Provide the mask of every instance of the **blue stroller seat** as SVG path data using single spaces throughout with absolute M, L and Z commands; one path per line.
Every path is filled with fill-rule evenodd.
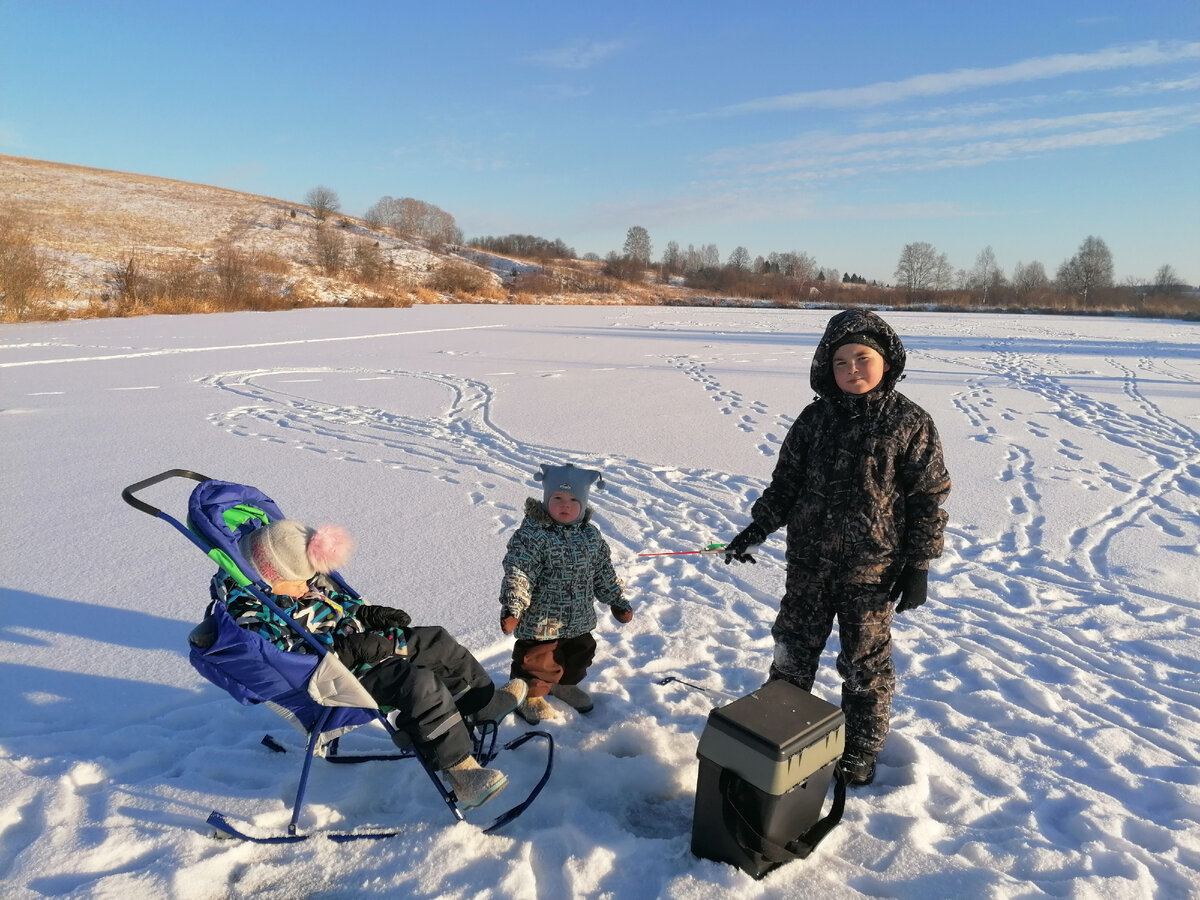
M 378 721 L 401 747 L 405 742 L 361 683 L 334 654 L 275 603 L 266 584 L 247 574 L 255 572 L 239 552 L 238 540 L 252 530 L 285 517 L 271 498 L 251 486 L 215 480 L 187 470 L 172 469 L 123 489 L 122 498 L 134 508 L 168 522 L 217 563 L 221 571 L 248 590 L 305 641 L 311 653 L 285 652 L 253 631 L 240 627 L 227 611 L 215 581 L 206 619 L 189 634 L 190 660 L 199 673 L 244 705 L 265 704 L 308 735 L 307 746 L 287 836 L 251 837 L 231 825 L 223 814 L 214 810 L 206 820 L 218 830 L 235 837 L 262 843 L 294 842 L 307 838 L 296 831 L 313 757 L 321 756 L 331 762 L 353 763 L 387 759 L 417 758 L 457 821 L 465 819 L 453 795 L 425 760 L 410 747 L 391 754 L 338 754 L 338 739 L 350 730 Z M 135 496 L 137 492 L 177 476 L 199 482 L 189 495 L 186 525 Z M 553 739 L 545 731 L 529 731 L 504 746 L 512 750 L 534 737 L 545 737 L 549 747 L 547 764 L 541 779 L 523 801 L 494 820 L 484 831 L 491 832 L 518 817 L 533 801 L 549 779 L 553 760 Z M 497 754 L 495 722 L 473 724 L 474 755 L 484 766 Z M 334 840 L 389 837 L 393 833 L 328 834 Z M 326 576 L 339 591 L 358 597 L 336 571 Z M 268 734 L 262 742 L 273 751 L 287 752 Z

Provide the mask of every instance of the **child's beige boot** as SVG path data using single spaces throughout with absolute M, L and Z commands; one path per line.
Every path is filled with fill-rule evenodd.
M 517 709 L 517 713 L 529 724 L 536 725 L 545 720 L 559 719 L 561 715 L 545 698 L 540 697 L 527 697 Z
M 518 678 L 510 681 L 495 691 L 493 697 L 485 707 L 477 712 L 474 716 L 475 722 L 492 721 L 499 725 L 501 721 L 518 708 L 528 695 L 528 683 Z
M 462 809 L 473 809 L 489 801 L 508 785 L 508 778 L 499 770 L 483 768 L 471 755 L 461 762 L 445 770 L 444 773 L 455 795 L 458 807 Z

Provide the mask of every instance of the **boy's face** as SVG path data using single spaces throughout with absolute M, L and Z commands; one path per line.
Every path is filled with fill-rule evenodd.
M 580 513 L 580 502 L 575 497 L 568 493 L 559 491 L 551 494 L 547 502 L 547 511 L 554 521 L 564 524 L 568 524 L 576 520 Z
M 849 343 L 838 347 L 832 358 L 832 366 L 835 383 L 843 392 L 858 395 L 867 393 L 876 387 L 890 367 L 879 352 L 868 346 L 860 344 Z

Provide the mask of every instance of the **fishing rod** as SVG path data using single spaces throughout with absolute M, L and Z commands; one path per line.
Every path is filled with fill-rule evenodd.
M 636 557 L 657 557 L 717 553 L 723 551 L 727 545 L 723 543 L 712 543 L 701 549 L 685 551 L 639 553 Z

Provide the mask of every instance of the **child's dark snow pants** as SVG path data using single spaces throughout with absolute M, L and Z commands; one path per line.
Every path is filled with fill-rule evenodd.
M 837 658 L 837 669 L 842 678 L 842 707 L 846 720 L 846 744 L 871 753 L 879 753 L 888 734 L 891 702 L 895 687 L 895 674 L 891 656 L 891 625 L 895 609 L 879 585 L 844 584 L 821 578 L 790 565 L 778 616 L 772 630 L 776 648 L 769 677 L 786 680 L 809 692 L 812 688 L 822 652 L 837 618 L 841 649 Z
M 476 659 L 440 626 L 404 628 L 407 643 L 406 654 L 393 656 L 374 666 L 360 676 L 361 683 L 381 706 L 393 707 L 398 712 L 390 717 L 397 728 L 410 734 L 416 747 L 435 770 L 443 770 L 464 760 L 472 751 L 471 739 L 461 715 L 475 713 L 489 701 L 495 689 L 489 676 Z

